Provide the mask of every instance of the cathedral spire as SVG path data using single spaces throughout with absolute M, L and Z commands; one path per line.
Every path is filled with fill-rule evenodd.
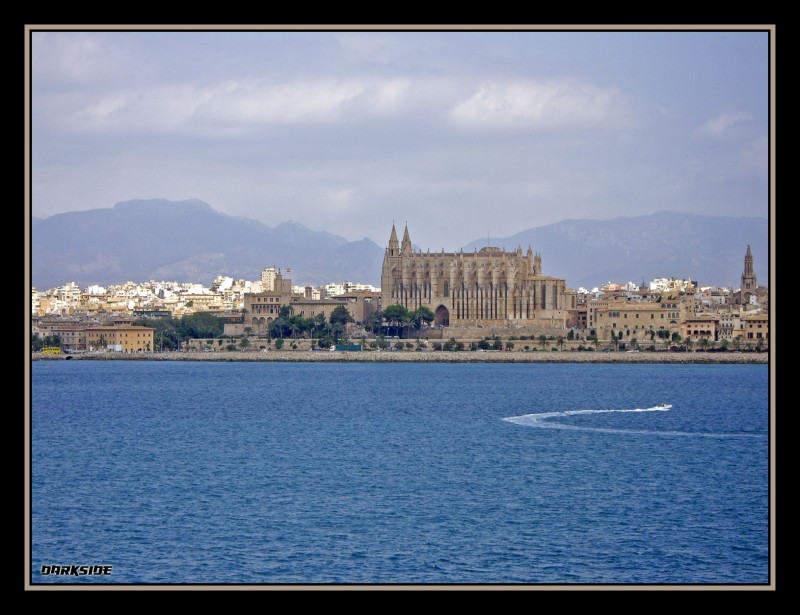
M 389 256 L 399 256 L 399 245 L 396 230 L 393 222 L 388 246 L 388 250 Z
M 407 225 L 406 226 L 404 231 L 404 235 L 401 248 L 401 253 L 403 256 L 407 256 L 411 255 L 413 251 Z

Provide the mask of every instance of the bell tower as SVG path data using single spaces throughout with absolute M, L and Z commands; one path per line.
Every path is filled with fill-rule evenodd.
M 748 243 L 746 254 L 744 260 L 744 270 L 741 277 L 740 304 L 745 305 L 749 303 L 750 297 L 756 293 L 757 285 L 756 277 L 754 272 L 753 261 L 750 245 Z

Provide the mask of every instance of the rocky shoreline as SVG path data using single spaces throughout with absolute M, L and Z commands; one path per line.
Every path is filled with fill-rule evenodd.
M 50 355 L 35 353 L 30 356 L 32 360 L 119 360 L 134 361 L 139 360 L 162 361 L 274 362 L 394 362 L 467 363 L 627 363 L 728 364 L 769 364 L 769 353 L 707 352 L 578 352 L 518 351 L 496 352 L 390 351 L 334 352 L 326 351 L 270 350 L 266 352 L 253 351 L 215 352 L 191 351 L 131 354 L 114 352 Z

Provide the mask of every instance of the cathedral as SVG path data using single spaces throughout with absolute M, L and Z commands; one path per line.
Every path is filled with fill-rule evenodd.
M 420 307 L 428 307 L 435 315 L 434 327 L 464 326 L 493 327 L 536 326 L 569 327 L 577 308 L 576 294 L 567 288 L 563 279 L 542 275 L 542 258 L 529 247 L 525 255 L 521 247 L 511 252 L 495 247 L 485 247 L 473 252 L 441 253 L 413 251 L 407 225 L 400 244 L 393 224 L 383 262 L 381 284 L 383 308 L 396 303 L 412 311 Z

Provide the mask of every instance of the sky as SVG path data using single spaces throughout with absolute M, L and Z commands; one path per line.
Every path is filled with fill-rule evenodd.
M 63 212 L 113 207 L 116 202 L 147 198 L 201 199 L 218 211 L 275 226 L 289 220 L 355 240 L 367 237 L 385 246 L 393 223 L 408 227 L 415 244 L 423 248 L 452 250 L 481 237 L 505 237 L 527 229 L 575 218 L 610 219 L 668 210 L 713 215 L 769 217 L 770 33 L 764 29 L 685 31 L 224 31 L 44 30 L 30 29 L 31 215 L 44 218 Z

